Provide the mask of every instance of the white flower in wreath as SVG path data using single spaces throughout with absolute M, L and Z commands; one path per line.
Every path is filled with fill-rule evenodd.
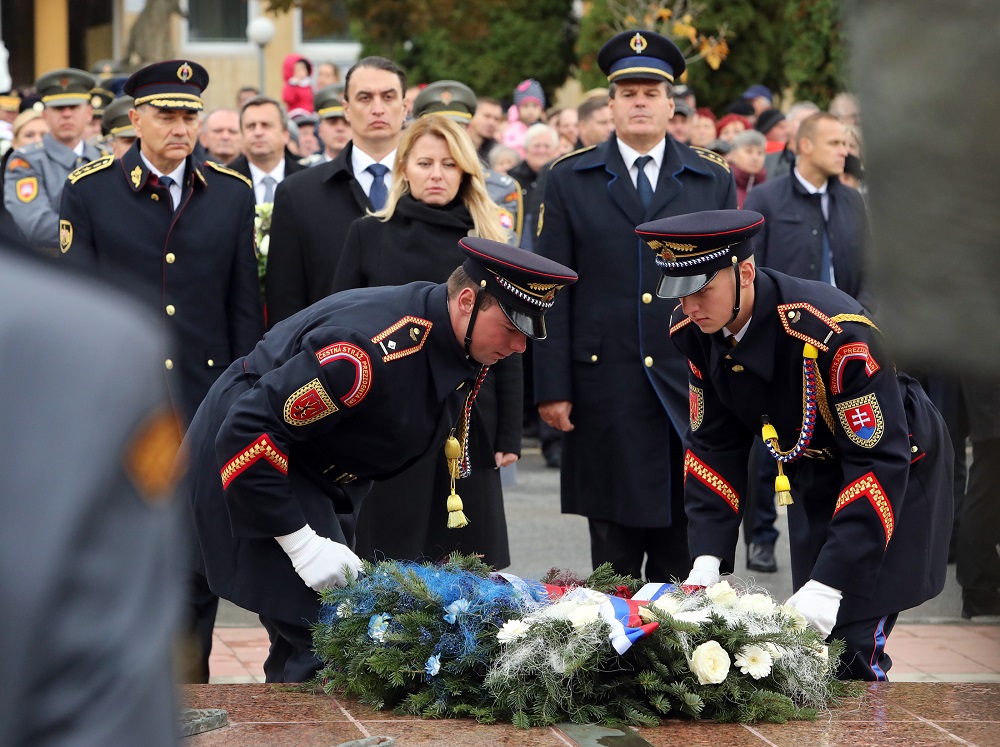
M 760 679 L 770 674 L 773 662 L 770 653 L 763 647 L 756 645 L 748 645 L 741 648 L 734 661 L 735 666 L 744 674 L 748 674 L 754 679 Z
M 600 617 L 599 605 L 591 603 L 581 603 L 568 610 L 565 619 L 571 623 L 575 629 L 581 629 L 597 621 Z
M 789 604 L 785 604 L 777 607 L 777 612 L 784 616 L 791 622 L 793 629 L 798 630 L 803 630 L 808 626 L 808 622 L 802 613 L 795 607 Z
M 771 642 L 764 643 L 765 650 L 771 655 L 772 662 L 781 659 L 784 653 L 784 647 L 778 645 Z
M 736 592 L 727 580 L 722 580 L 713 585 L 708 587 L 705 591 L 706 596 L 714 603 L 723 607 L 732 607 L 736 605 L 738 597 Z
M 646 622 L 653 620 L 653 616 L 650 612 L 649 607 L 661 614 L 670 615 L 676 617 L 682 607 L 682 602 L 674 597 L 665 595 L 655 600 L 647 607 L 639 607 L 639 616 Z
M 674 619 L 680 622 L 699 624 L 708 623 L 711 619 L 711 613 L 706 607 L 701 609 L 681 611 L 673 615 Z
M 749 594 L 739 597 L 735 608 L 740 612 L 763 616 L 772 614 L 776 606 L 773 600 L 768 595 L 756 594 Z
M 524 637 L 531 628 L 530 624 L 518 619 L 513 619 L 505 622 L 497 634 L 498 641 L 502 643 L 509 643 Z
M 695 648 L 691 657 L 689 667 L 698 679 L 699 684 L 704 685 L 722 683 L 728 675 L 731 664 L 731 660 L 728 654 L 718 642 L 710 640 Z

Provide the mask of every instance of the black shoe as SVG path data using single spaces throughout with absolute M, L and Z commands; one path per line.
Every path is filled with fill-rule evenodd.
M 963 601 L 962 614 L 963 619 L 970 619 L 981 616 L 1000 616 L 1000 589 L 970 589 L 962 592 Z
M 746 566 L 748 570 L 764 573 L 775 573 L 778 569 L 774 553 L 774 544 L 754 544 L 752 543 L 748 545 Z

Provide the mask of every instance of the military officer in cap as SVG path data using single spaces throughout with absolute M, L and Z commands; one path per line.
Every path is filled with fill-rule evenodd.
M 184 424 L 188 423 L 211 385 L 232 361 L 250 350 L 262 334 L 263 322 L 254 245 L 254 197 L 248 179 L 214 162 L 200 162 L 192 157 L 208 74 L 201 65 L 184 59 L 152 64 L 134 73 L 125 84 L 125 93 L 134 98 L 128 117 L 138 139 L 120 159 L 108 155 L 69 174 L 61 205 L 59 246 L 63 261 L 91 269 L 95 274 L 136 294 L 159 312 L 178 342 L 178 353 L 163 362 L 169 385 Z
M 666 135 L 673 108 L 672 85 L 685 69 L 684 57 L 671 41 L 650 31 L 630 31 L 615 36 L 601 48 L 597 61 L 609 81 L 610 106 L 616 132 L 608 141 L 567 155 L 553 164 L 547 179 L 534 247 L 538 253 L 577 268 L 583 279 L 570 290 L 571 301 L 553 310 L 553 339 L 534 346 L 535 394 L 542 420 L 565 433 L 561 469 L 562 511 L 588 517 L 593 565 L 611 562 L 617 571 L 662 581 L 687 572 L 689 563 L 682 497 L 683 456 L 679 444 L 688 417 L 684 361 L 664 335 L 670 310 L 653 302 L 658 273 L 653 258 L 634 234 L 634 226 L 650 219 L 736 205 L 736 190 L 729 168 L 717 154 L 678 143 Z
M 884 340 L 863 307 L 847 294 L 825 283 L 800 279 L 755 266 L 750 239 L 761 230 L 765 218 L 752 210 L 703 212 L 648 222 L 636 228 L 663 275 L 655 291 L 660 298 L 680 298 L 670 321 L 670 339 L 688 360 L 689 427 L 685 436 L 685 493 L 693 567 L 684 583 L 703 586 L 717 582 L 720 572 L 732 572 L 747 489 L 747 460 L 755 435 L 761 435 L 778 467 L 777 500 L 787 506 L 794 594 L 789 600 L 822 635 L 847 642 L 837 675 L 843 679 L 885 680 L 891 661 L 883 649 L 899 612 L 936 596 L 944 586 L 952 513 L 952 448 L 943 420 L 918 384 L 894 367 Z
M 414 100 L 413 119 L 429 114 L 445 116 L 468 128 L 477 107 L 477 99 L 472 89 L 459 81 L 441 80 L 432 83 L 423 88 Z M 501 211 L 501 223 L 510 234 L 510 244 L 520 246 L 523 217 L 523 202 L 521 190 L 515 179 L 484 166 L 483 171 L 488 194 Z
M 351 129 L 345 117 L 343 101 L 344 83 L 334 83 L 317 91 L 314 97 L 314 104 L 319 121 L 317 127 L 317 133 L 324 149 L 319 153 L 302 158 L 299 163 L 305 166 L 311 166 L 332 161 L 339 155 L 351 140 Z
M 91 92 L 96 82 L 95 77 L 84 71 L 70 68 L 53 71 L 40 77 L 35 85 L 45 109 L 43 115 L 50 129 L 40 142 L 19 150 L 9 159 L 4 181 L 4 204 L 29 243 L 35 248 L 53 255 L 58 254 L 60 230 L 58 212 L 64 184 L 70 172 L 82 165 L 100 157 L 100 152 L 85 141 L 84 134 L 92 118 Z
M 115 94 L 110 91 L 99 86 L 95 86 L 91 91 L 92 119 L 84 133 L 84 139 L 100 151 L 104 156 L 108 153 L 102 149 L 102 128 L 103 116 L 107 106 L 115 100 Z
M 546 336 L 545 317 L 559 289 L 576 281 L 576 273 L 560 264 L 488 239 L 464 238 L 459 242 L 467 258 L 446 283 L 416 282 L 407 285 L 349 290 L 329 296 L 275 326 L 247 357 L 236 360 L 213 387 L 185 438 L 192 465 L 187 491 L 200 550 L 195 567 L 217 594 L 259 614 L 272 642 L 264 669 L 268 682 L 309 680 L 317 668 L 309 627 L 319 614 L 319 590 L 340 584 L 361 570 L 361 560 L 351 551 L 358 508 L 373 482 L 394 476 L 433 450 L 453 462 L 454 474 L 465 474 L 469 454 L 463 448 L 473 402 L 489 366 L 524 349 L 526 339 Z M 461 526 L 462 501 L 454 488 L 448 507 L 456 526 Z M 439 452 L 451 432 L 456 437 L 444 454 Z
M 134 99 L 130 96 L 123 96 L 116 99 L 107 106 L 102 117 L 103 142 L 109 154 L 114 158 L 121 158 L 131 147 L 135 141 L 136 135 L 129 113 L 133 107 Z

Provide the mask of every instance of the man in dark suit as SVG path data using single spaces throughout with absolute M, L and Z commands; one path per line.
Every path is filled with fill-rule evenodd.
M 767 222 L 753 241 L 757 264 L 797 277 L 825 282 L 836 286 L 867 306 L 864 277 L 864 248 L 868 232 L 865 205 L 860 193 L 839 181 L 848 151 L 844 126 L 835 116 L 825 113 L 814 113 L 802 121 L 795 135 L 796 163 L 790 174 L 764 182 L 749 192 L 744 207 L 763 214 Z M 775 526 L 777 515 L 770 485 L 775 473 L 773 460 L 767 459 L 760 444 L 751 459 L 751 470 L 759 474 L 759 481 L 751 492 L 748 523 L 745 537 L 747 544 L 747 569 L 767 573 L 778 571 L 774 550 L 779 530 Z
M 171 662 L 182 605 L 172 463 L 180 438 L 160 370 L 168 352 L 164 334 L 147 311 L 118 292 L 99 292 L 61 270 L 3 251 L 0 280 L 0 395 L 4 421 L 0 444 L 5 459 L 0 471 L 0 659 L 0 745 L 138 745 L 165 747 L 178 744 L 177 705 Z
M 274 203 L 276 187 L 289 175 L 306 168 L 298 163 L 299 159 L 287 150 L 289 139 L 288 117 L 283 105 L 276 100 L 265 96 L 256 96 L 245 103 L 240 114 L 240 128 L 244 154 L 237 157 L 229 164 L 230 168 L 249 178 L 253 183 L 256 204 Z
M 792 277 L 754 264 L 751 239 L 766 222 L 758 212 L 726 210 L 674 217 L 641 224 L 636 230 L 650 248 L 663 277 L 655 292 L 674 308 L 668 336 L 689 361 L 690 426 L 685 436 L 685 499 L 693 564 L 684 584 L 708 587 L 719 580 L 720 571 L 733 573 L 740 521 L 744 518 L 748 453 L 760 433 L 780 474 L 775 486 L 788 510 L 794 592 L 789 601 L 824 638 L 845 640 L 846 650 L 837 667 L 838 678 L 885 681 L 892 662 L 884 648 L 899 613 L 936 596 L 944 588 L 951 523 L 952 448 L 944 422 L 916 380 L 896 371 L 885 341 L 859 302 L 828 284 Z
M 685 574 L 689 566 L 682 495 L 683 461 L 679 438 L 689 423 L 685 362 L 666 338 L 670 309 L 653 302 L 658 273 L 652 258 L 635 236 L 633 227 L 647 219 L 736 205 L 736 189 L 726 162 L 714 153 L 680 144 L 667 136 L 667 125 L 673 112 L 672 83 L 685 69 L 684 57 L 671 41 L 654 33 L 632 31 L 615 36 L 599 51 L 598 62 L 610 81 L 610 104 L 617 134 L 605 143 L 564 156 L 550 170 L 538 222 L 537 252 L 578 269 L 582 280 L 571 289 L 569 301 L 552 311 L 552 339 L 535 346 L 535 394 L 543 421 L 565 432 L 561 471 L 562 511 L 589 517 L 592 564 L 611 562 L 618 572 L 641 576 L 657 581 Z
M 368 57 L 359 61 L 348 71 L 344 96 L 344 113 L 352 131 L 352 142 L 332 161 L 309 168 L 283 182 L 276 191 L 270 238 L 265 289 L 269 325 L 273 325 L 329 294 L 345 237 L 351 222 L 372 208 L 379 209 L 383 206 L 391 181 L 392 167 L 404 120 L 405 73 L 392 61 L 379 57 Z

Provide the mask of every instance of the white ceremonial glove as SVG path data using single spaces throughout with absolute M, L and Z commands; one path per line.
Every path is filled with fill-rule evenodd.
M 702 555 L 695 558 L 692 569 L 682 585 L 689 586 L 711 586 L 720 581 L 720 574 L 721 558 L 709 555 Z
M 287 535 L 274 537 L 292 561 L 293 567 L 305 584 L 316 591 L 335 586 L 342 586 L 346 584 L 348 570 L 358 577 L 362 568 L 362 560 L 346 546 L 324 537 L 320 537 L 307 523 L 303 528 Z
M 824 639 L 828 637 L 835 625 L 842 598 L 842 592 L 815 580 L 810 580 L 789 598 L 786 604 L 793 606 L 800 611 L 808 623 L 822 635 Z

